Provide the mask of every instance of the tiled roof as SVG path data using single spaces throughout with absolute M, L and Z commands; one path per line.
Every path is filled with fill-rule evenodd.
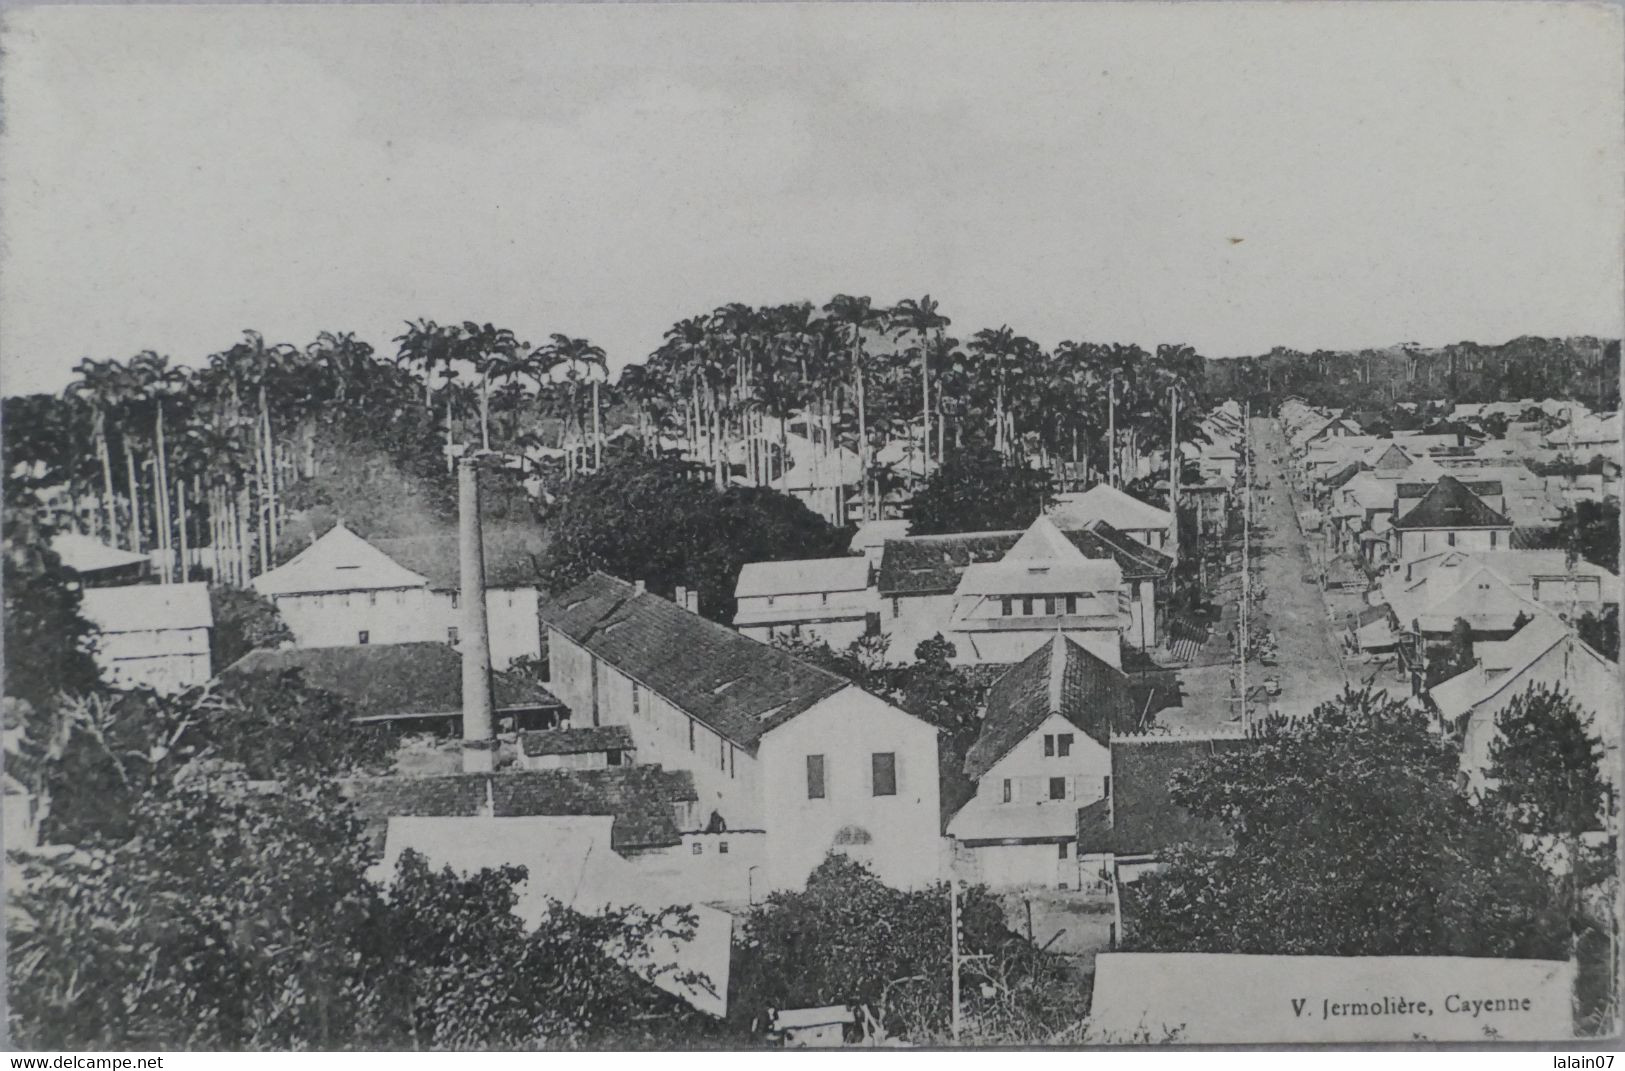
M 426 642 L 333 647 L 261 649 L 249 653 L 221 673 L 223 680 L 242 674 L 298 671 L 307 686 L 340 695 L 352 702 L 358 719 L 377 719 L 461 715 L 462 656 L 447 645 Z M 521 677 L 494 671 L 492 675 L 493 704 L 498 711 L 544 708 L 562 705 L 545 688 Z
M 604 725 L 575 728 L 522 732 L 519 737 L 523 754 L 529 757 L 578 754 L 632 749 L 634 745 L 630 730 L 624 725 Z
M 950 593 L 957 587 L 963 569 L 974 563 L 998 561 L 1020 539 L 1021 531 L 922 536 L 884 542 L 876 588 L 881 596 Z
M 1396 529 L 1511 528 L 1510 522 L 1480 499 L 1475 492 L 1454 477 L 1444 476 L 1403 516 L 1391 522 Z M 1499 481 L 1491 481 L 1496 490 L 1478 493 L 1500 494 Z M 1399 497 L 1406 498 L 1405 485 L 1401 485 Z
M 751 750 L 762 735 L 850 684 L 843 678 L 676 606 L 666 599 L 636 591 L 632 585 L 599 572 L 559 595 L 543 601 L 539 608 L 540 620 L 726 738 Z
M 1194 738 L 1172 736 L 1113 739 L 1111 750 L 1112 769 L 1111 797 L 1079 810 L 1078 853 L 1114 853 L 1120 856 L 1153 855 L 1184 842 L 1214 849 L 1228 844 L 1228 836 L 1217 822 L 1197 818 L 1171 801 L 1169 785 L 1173 774 L 1210 756 L 1249 747 L 1253 741 L 1243 738 Z
M 381 835 L 391 817 L 470 817 L 484 813 L 489 802 L 494 817 L 611 815 L 615 819 L 611 845 L 617 850 L 675 845 L 681 842 L 677 807 L 698 800 L 691 772 L 648 765 L 581 770 L 544 770 L 420 777 L 363 778 L 351 780 L 344 786 L 373 836 Z
M 538 587 L 539 582 L 538 562 L 546 547 L 546 539 L 536 530 L 515 525 L 486 525 L 482 533 L 485 562 L 485 583 L 488 588 Z M 427 535 L 369 540 L 395 563 L 427 578 L 434 590 L 454 590 L 460 587 L 458 532 L 452 530 Z
M 1054 638 L 1001 676 L 989 690 L 986 713 L 980 734 L 966 757 L 966 774 L 978 779 L 1056 712 L 1100 744 L 1107 745 L 1113 733 L 1132 729 L 1135 709 L 1126 675 L 1059 633 Z
M 1150 547 L 1103 520 L 1098 520 L 1079 530 L 1065 532 L 1066 536 L 1089 558 L 1111 557 L 1116 560 L 1125 580 L 1166 576 L 1173 567 L 1173 559 L 1159 550 Z
M 1513 550 L 1534 550 L 1562 548 L 1562 530 L 1557 526 L 1516 525 L 1511 533 L 1510 542 Z

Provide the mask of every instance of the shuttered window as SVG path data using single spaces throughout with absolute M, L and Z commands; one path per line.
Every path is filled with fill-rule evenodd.
M 872 780 L 874 796 L 893 796 L 897 794 L 896 779 L 896 753 L 873 753 L 872 758 Z
M 807 798 L 812 799 L 824 799 L 826 794 L 825 781 L 824 755 L 820 754 L 806 756 L 807 786 Z

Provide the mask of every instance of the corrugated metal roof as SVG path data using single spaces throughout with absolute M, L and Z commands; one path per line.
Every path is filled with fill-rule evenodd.
M 741 569 L 735 592 L 736 598 L 861 590 L 868 588 L 871 568 L 867 559 L 858 555 L 833 558 L 746 563 Z

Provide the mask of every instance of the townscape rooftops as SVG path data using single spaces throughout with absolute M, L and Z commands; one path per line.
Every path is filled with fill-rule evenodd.
M 971 565 L 1002 560 L 1023 535 L 1021 531 L 947 534 L 886 540 L 875 583 L 880 596 L 946 594 L 955 592 L 966 569 Z M 1101 519 L 1074 529 L 1062 529 L 1062 534 L 1089 560 L 1115 560 L 1125 581 L 1167 576 L 1173 565 L 1171 557 L 1145 544 Z
M 851 684 L 845 679 L 738 633 L 615 578 L 598 572 L 555 598 L 544 599 L 538 611 L 542 622 L 661 696 L 720 735 L 752 751 L 761 736 Z
M 831 558 L 747 563 L 741 569 L 735 591 L 736 598 L 789 595 L 841 591 L 862 591 L 868 588 L 870 569 L 869 560 L 861 555 Z
M 462 710 L 462 656 L 450 646 L 422 641 L 416 643 L 254 650 L 221 673 L 225 680 L 245 674 L 298 671 L 306 685 L 345 697 L 354 705 L 358 721 L 460 715 Z M 536 710 L 562 706 L 545 688 L 521 677 L 499 671 L 492 673 L 493 704 L 498 711 Z
M 1080 529 L 1095 520 L 1103 520 L 1124 531 L 1166 529 L 1172 524 L 1172 515 L 1167 511 L 1143 502 L 1108 484 L 1100 483 L 1084 492 L 1057 496 L 1056 504 L 1047 512 L 1061 528 Z
M 1127 676 L 1060 633 L 1000 677 L 989 690 L 982 730 L 966 757 L 966 774 L 979 779 L 1053 714 L 1059 714 L 1091 738 L 1107 747 L 1113 733 L 1132 729 L 1135 711 Z
M 207 584 L 198 582 L 181 584 L 143 584 L 85 589 L 81 593 L 81 615 L 103 633 L 142 632 L 164 630 L 208 629 L 214 627 Z
M 1462 481 L 1447 475 L 1439 479 L 1405 515 L 1394 520 L 1393 527 L 1400 530 L 1417 529 L 1512 528 L 1511 522 L 1488 505 Z M 1493 480 L 1481 493 L 1500 494 L 1500 483 Z M 1407 498 L 1406 485 L 1401 484 L 1399 498 Z M 1495 491 L 1487 490 L 1493 484 Z
M 633 765 L 581 770 L 557 769 L 415 777 L 357 778 L 344 785 L 359 814 L 376 837 L 393 817 L 471 817 L 489 812 L 492 817 L 571 816 L 609 815 L 615 819 L 611 845 L 616 851 L 678 845 L 681 841 L 676 808 L 698 800 L 690 771 L 667 770 L 657 765 Z
M 1182 843 L 1218 848 L 1228 843 L 1228 836 L 1217 822 L 1195 817 L 1171 800 L 1169 787 L 1172 775 L 1211 756 L 1252 746 L 1252 741 L 1243 737 L 1198 738 L 1169 736 L 1155 737 L 1113 738 L 1111 746 L 1112 775 L 1110 800 L 1102 800 L 1081 809 L 1078 816 L 1078 853 L 1083 854 L 1113 853 L 1119 856 L 1150 856 Z
M 632 749 L 635 745 L 630 731 L 625 725 L 603 725 L 574 728 L 523 732 L 518 735 L 523 754 L 528 757 L 583 754 Z

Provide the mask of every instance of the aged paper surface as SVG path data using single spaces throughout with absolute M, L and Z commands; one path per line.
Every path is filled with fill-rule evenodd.
M 713 1048 L 1592 1042 L 1618 1034 L 1620 348 L 1625 246 L 1625 44 L 1620 7 L 1596 3 L 18 6 L 0 23 L 0 376 L 5 454 L 5 864 L 9 1043 L 34 1050 Z

